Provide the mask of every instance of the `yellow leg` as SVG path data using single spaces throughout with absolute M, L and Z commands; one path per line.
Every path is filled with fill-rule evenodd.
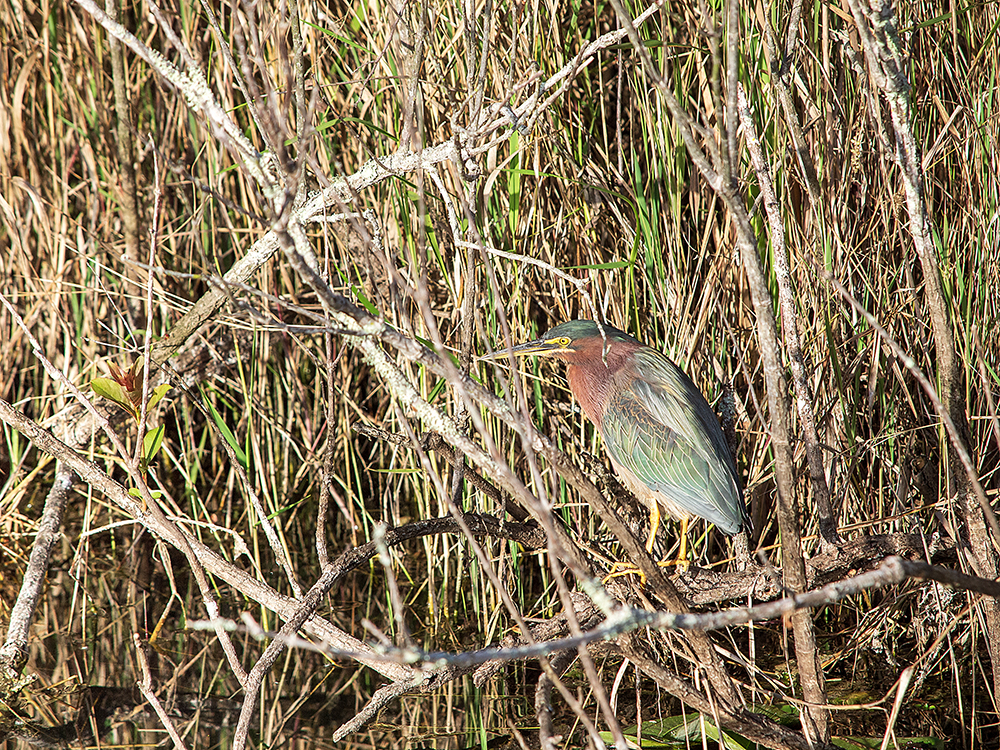
M 675 566 L 682 571 L 686 571 L 689 566 L 686 556 L 688 519 L 684 518 L 680 523 L 680 547 L 677 559 L 660 561 L 658 565 L 662 567 Z M 647 552 L 652 554 L 656 536 L 660 524 L 661 514 L 659 504 L 654 502 L 650 508 L 650 530 L 646 545 Z M 645 577 L 639 569 L 626 563 L 616 563 L 615 568 L 621 566 L 621 570 L 615 570 L 603 579 L 605 582 L 616 577 L 627 575 L 638 574 L 645 581 Z
M 689 567 L 689 563 L 686 558 L 688 518 L 685 518 L 680 521 L 680 529 L 679 552 L 676 560 L 664 560 L 657 563 L 662 567 L 676 566 L 679 571 L 686 571 Z
M 680 540 L 680 549 L 676 563 L 679 568 L 687 569 L 688 565 L 686 557 L 686 544 L 687 536 L 688 518 L 681 519 Z
M 660 513 L 659 504 L 653 501 L 650 507 L 650 530 L 646 545 L 646 551 L 651 554 L 653 549 L 660 521 Z
M 688 564 L 686 558 L 686 548 L 688 521 L 687 517 L 681 520 L 680 537 L 680 548 L 676 561 L 666 561 L 660 564 L 664 566 L 674 564 L 682 568 L 686 569 Z M 650 513 L 650 530 L 646 545 L 646 549 L 648 553 L 652 554 L 653 547 L 660 522 L 661 515 L 659 504 L 654 502 L 651 506 Z
M 653 549 L 656 535 L 660 521 L 660 512 L 659 505 L 653 501 L 650 507 L 650 530 L 646 545 L 646 551 L 651 554 Z M 636 566 L 625 563 L 615 563 L 613 571 L 604 578 L 602 582 L 606 583 L 613 578 L 635 574 L 639 575 L 643 584 L 645 583 L 645 576 Z

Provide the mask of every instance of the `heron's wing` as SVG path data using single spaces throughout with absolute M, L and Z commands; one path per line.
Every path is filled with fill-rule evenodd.
M 618 466 L 627 471 L 652 491 L 659 493 L 686 510 L 715 524 L 726 533 L 735 533 L 744 525 L 745 511 L 737 473 L 717 419 L 697 387 L 668 359 L 654 350 L 644 349 L 637 351 L 635 373 L 620 373 L 622 380 L 612 391 L 603 419 L 602 432 L 607 449 Z

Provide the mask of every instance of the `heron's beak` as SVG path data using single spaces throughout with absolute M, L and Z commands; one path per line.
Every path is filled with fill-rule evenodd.
M 481 361 L 497 360 L 502 359 L 508 355 L 521 356 L 533 355 L 542 356 L 552 356 L 573 351 L 565 346 L 565 339 L 560 338 L 540 339 L 516 345 L 510 349 L 502 349 L 493 353 L 479 357 Z

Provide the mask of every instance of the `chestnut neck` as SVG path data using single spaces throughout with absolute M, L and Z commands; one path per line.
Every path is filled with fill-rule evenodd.
M 603 430 L 603 418 L 618 371 L 631 368 L 632 353 L 642 345 L 628 341 L 610 340 L 606 342 L 599 337 L 593 337 L 577 342 L 574 347 L 574 351 L 560 354 L 560 358 L 568 363 L 567 378 L 572 392 L 586 415 L 599 430 Z

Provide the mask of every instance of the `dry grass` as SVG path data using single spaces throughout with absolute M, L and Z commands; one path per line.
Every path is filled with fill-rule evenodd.
M 519 106 L 618 20 L 605 5 L 390 5 L 377 2 L 302 6 L 309 134 L 296 122 L 290 21 L 279 4 L 217 8 L 224 38 L 216 37 L 199 6 L 165 7 L 170 26 L 208 74 L 214 95 L 259 150 L 284 142 L 310 192 L 395 153 L 447 143 L 459 131 L 480 133 L 469 156 L 367 185 L 345 209 L 375 218 L 309 226 L 309 239 L 334 291 L 362 305 L 407 337 L 444 344 L 460 365 L 503 344 L 505 326 L 522 341 L 565 319 L 594 316 L 581 289 L 552 270 L 580 279 L 601 316 L 669 353 L 716 402 L 726 384 L 736 392 L 740 463 L 755 525 L 752 543 L 776 560 L 775 484 L 755 316 L 729 213 L 691 162 L 659 92 L 650 85 L 626 39 L 570 71 L 571 84 L 513 128 L 500 107 Z M 123 186 L 108 36 L 77 4 L 38 5 L 16 0 L 0 11 L 0 288 L 56 367 L 79 386 L 133 360 L 149 336 L 161 338 L 273 224 L 275 210 L 226 142 L 145 64 L 127 52 L 128 121 L 135 131 L 141 259 L 156 245 L 150 306 L 141 264 L 124 262 Z M 744 8 L 740 76 L 771 163 L 791 259 L 796 310 L 829 482 L 843 537 L 916 532 L 939 546 L 936 562 L 967 565 L 955 542 L 966 534 L 940 419 L 910 372 L 819 271 L 834 276 L 934 381 L 937 363 L 920 262 L 913 250 L 887 106 L 867 76 L 852 23 L 838 4 L 807 8 L 795 56 L 794 102 L 821 190 L 811 202 L 773 86 L 767 28 L 783 35 L 787 8 Z M 450 515 L 454 498 L 467 512 L 501 514 L 502 506 L 467 484 L 455 495 L 444 455 L 357 434 L 358 421 L 403 436 L 428 429 L 336 324 L 329 335 L 309 329 L 325 311 L 317 293 L 279 252 L 191 342 L 210 360 L 184 391 L 176 387 L 152 417 L 168 435 L 152 479 L 166 514 L 246 572 L 292 595 L 205 402 L 217 410 L 247 456 L 247 473 L 299 581 L 307 588 L 319 576 L 314 532 L 325 476 L 332 499 L 325 534 L 331 558 L 372 539 L 373 528 Z M 904 3 L 897 22 L 910 58 L 911 102 L 944 289 L 964 378 L 971 451 L 979 477 L 995 503 L 1000 446 L 997 418 L 1000 259 L 996 7 Z M 22 710 L 32 721 L 56 725 L 68 714 L 53 694 L 78 684 L 130 687 L 136 679 L 131 633 L 150 634 L 165 611 L 154 672 L 157 683 L 222 699 L 243 694 L 211 633 L 187 627 L 207 615 L 183 555 L 149 540 L 103 495 L 76 484 L 32 632 L 28 672 L 41 678 Z M 972 594 L 918 586 L 855 596 L 815 617 L 832 702 L 868 703 L 889 695 L 903 668 L 916 665 L 895 734 L 958 738 L 968 748 L 997 742 L 994 686 L 983 609 Z M 480 540 L 503 585 L 498 590 L 461 534 L 432 534 L 394 548 L 395 602 L 383 567 L 375 560 L 341 579 L 319 614 L 364 641 L 366 619 L 397 640 L 401 615 L 417 644 L 432 650 L 469 651 L 517 632 L 503 595 L 527 618 L 550 619 L 565 609 L 547 555 L 498 538 Z M 467 677 L 391 704 L 350 746 L 479 747 L 515 726 L 534 737 L 537 664 L 517 663 L 480 686 Z M 565 476 L 423 362 L 386 347 L 418 394 L 489 446 L 543 499 L 597 569 L 624 551 Z M 290 648 L 265 681 L 252 731 L 262 745 L 290 741 L 302 716 L 317 744 L 359 711 L 385 680 L 366 667 Z M 56 464 L 6 424 L 0 455 L 0 621 L 17 594 Z M 681 101 L 707 130 L 718 125 L 701 9 L 672 3 L 640 30 Z M 570 454 L 602 453 L 598 437 L 572 407 L 560 367 L 528 362 L 522 403 L 502 370 L 473 362 L 470 374 L 526 410 L 537 429 Z M 74 400 L 42 367 L 12 315 L 0 310 L 0 397 L 61 435 Z M 780 622 L 767 622 L 716 638 L 744 659 L 730 666 L 748 704 L 801 696 Z M 680 703 L 629 670 L 616 696 L 621 725 L 678 714 Z M 757 179 L 742 149 L 733 167 L 752 214 L 772 292 L 776 285 Z M 805 456 L 796 424 L 793 441 L 806 556 L 820 549 Z M 266 630 L 281 628 L 278 615 L 216 581 L 225 617 L 247 612 Z M 142 5 L 126 10 L 124 25 L 176 63 L 179 55 Z M 834 734 L 883 735 L 885 711 L 834 711 Z M 251 75 L 263 127 L 254 124 L 233 73 L 218 54 L 229 43 Z M 576 666 L 563 677 L 601 730 L 607 728 L 586 674 Z M 556 695 L 555 726 L 569 748 L 586 742 L 579 720 Z M 97 440 L 76 447 L 125 484 L 123 461 Z M 189 730 L 192 747 L 230 742 L 207 711 Z M 147 742 L 156 719 L 115 723 L 114 742 Z M 697 536 L 697 564 L 724 557 L 720 534 Z M 600 682 L 610 692 L 622 657 L 598 651 Z M 650 635 L 665 664 L 688 677 L 692 667 Z M 247 669 L 267 645 L 235 634 Z M 543 262 L 542 266 L 461 245 L 455 238 Z

